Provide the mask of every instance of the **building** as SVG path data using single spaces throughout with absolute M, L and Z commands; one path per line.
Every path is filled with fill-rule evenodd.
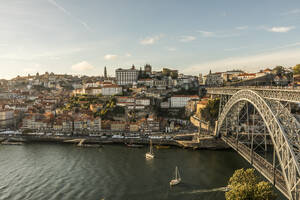
M 219 72 L 215 73 L 211 73 L 211 70 L 208 75 L 204 76 L 205 81 L 205 85 L 210 86 L 219 86 L 223 85 L 224 80 L 222 76 L 222 73 Z
M 243 74 L 239 74 L 238 77 L 239 80 L 247 80 L 256 78 L 256 74 L 254 73 L 241 73 Z
M 198 101 L 196 107 L 196 114 L 200 119 L 201 115 L 201 110 L 205 108 L 208 103 L 208 99 L 201 99 L 201 101 Z
M 296 86 L 300 86 L 300 74 L 295 75 L 293 77 L 293 81 L 294 79 L 293 84 Z
M 132 132 L 138 132 L 140 128 L 139 124 L 137 123 L 131 122 L 129 125 L 129 131 Z
M 197 104 L 199 100 L 197 99 L 193 99 L 189 101 L 188 102 L 185 108 L 186 115 L 189 116 L 193 113 L 196 112 Z
M 151 65 L 147 64 L 144 66 L 144 72 L 149 75 L 152 74 L 152 69 Z
M 149 106 L 150 106 L 150 102 L 151 104 L 150 99 L 144 98 L 139 98 L 141 99 L 136 99 L 135 102 L 136 105 Z
M 202 73 L 199 73 L 198 80 L 199 85 L 203 85 L 204 84 L 203 79 Z
M 14 122 L 14 111 L 10 110 L 0 110 L 0 127 L 6 127 L 13 124 Z
M 222 73 L 222 77 L 225 82 L 232 81 L 237 81 L 238 79 L 238 75 L 244 73 L 242 70 L 229 70 L 231 71 L 227 71 Z
M 111 126 L 111 131 L 124 131 L 126 128 L 126 124 L 125 122 L 117 121 L 111 121 L 110 128 Z
M 122 93 L 122 87 L 121 87 L 117 85 L 104 85 L 102 88 L 102 92 L 101 90 L 102 95 L 107 96 L 117 95 L 121 95 Z
M 130 97 L 126 96 L 124 97 L 117 97 L 117 105 L 120 106 L 134 106 L 135 102 L 135 98 L 134 97 Z
M 186 106 L 191 99 L 198 99 L 200 98 L 196 95 L 175 95 L 170 98 L 170 107 L 173 108 L 182 108 Z
M 136 70 L 134 66 L 133 65 L 131 69 L 122 69 L 120 68 L 116 70 L 116 74 L 117 84 L 120 85 L 132 85 L 132 84 L 137 82 L 139 74 L 139 70 Z

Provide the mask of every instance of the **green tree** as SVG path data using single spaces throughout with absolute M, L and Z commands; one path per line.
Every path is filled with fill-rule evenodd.
M 280 66 L 276 66 L 272 71 L 275 75 L 277 75 L 281 77 L 285 74 L 285 70 L 284 67 Z
M 177 79 L 178 77 L 178 73 L 173 71 L 172 72 L 171 70 L 170 75 L 172 78 L 173 79 Z
M 205 120 L 206 121 L 211 122 L 209 123 L 213 126 L 218 117 L 219 107 L 220 100 L 217 98 L 215 99 L 209 100 L 208 103 L 205 108 L 201 109 L 201 118 Z
M 293 72 L 296 76 L 296 74 L 300 74 L 300 64 L 297 64 L 297 65 L 293 67 Z
M 270 183 L 263 181 L 259 182 L 254 169 L 250 169 L 244 170 L 245 169 L 240 169 L 235 171 L 233 175 L 230 179 L 228 183 L 229 191 L 225 193 L 226 200 L 275 200 L 276 196 L 274 192 Z

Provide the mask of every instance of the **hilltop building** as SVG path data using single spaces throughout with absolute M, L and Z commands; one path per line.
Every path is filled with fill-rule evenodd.
M 139 71 L 135 69 L 134 64 L 131 69 L 122 69 L 120 68 L 116 70 L 116 74 L 117 84 L 120 85 L 133 85 L 133 83 L 136 83 L 138 79 Z

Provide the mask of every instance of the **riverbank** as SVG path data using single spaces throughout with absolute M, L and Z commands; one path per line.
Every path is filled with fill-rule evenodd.
M 142 138 L 138 137 L 126 138 L 114 138 L 110 137 L 104 138 L 100 136 L 99 137 L 95 136 L 48 136 L 44 135 L 40 136 L 32 135 L 16 135 L 12 136 L 0 136 L 0 142 L 5 144 L 12 143 L 41 143 L 45 142 L 50 143 L 55 142 L 53 143 L 72 144 L 78 144 L 81 140 L 85 144 L 98 144 L 102 145 L 109 144 L 135 144 L 148 145 L 150 141 L 150 138 Z M 199 139 L 199 141 L 185 140 L 183 136 L 180 140 L 161 138 L 151 138 L 153 145 L 171 146 L 183 148 L 201 149 L 218 150 L 227 149 L 229 148 L 221 139 L 211 136 L 207 136 Z M 186 137 L 190 140 L 190 135 Z

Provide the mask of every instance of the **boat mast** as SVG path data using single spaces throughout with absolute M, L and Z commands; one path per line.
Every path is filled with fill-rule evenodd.
M 150 154 L 153 154 L 152 145 L 152 140 L 150 140 Z

